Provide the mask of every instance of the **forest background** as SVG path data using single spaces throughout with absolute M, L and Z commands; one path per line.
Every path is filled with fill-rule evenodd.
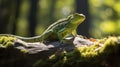
M 6 34 L 4 33 L 11 34 L 22 36 L 32 36 L 39 35 L 50 25 L 56 21 L 69 15 L 73 13 L 81 13 L 85 15 L 86 16 L 86 20 L 80 25 L 79 26 L 77 30 L 78 34 L 89 37 L 100 38 L 105 36 L 114 35 L 120 35 L 120 0 L 0 0 L 0 34 Z

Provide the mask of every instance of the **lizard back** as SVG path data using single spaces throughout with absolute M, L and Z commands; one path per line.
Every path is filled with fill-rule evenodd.
M 59 26 L 57 25 L 66 24 L 69 22 L 66 22 L 72 18 L 72 15 L 68 16 L 67 18 L 61 19 L 49 26 L 44 32 L 46 32 L 52 29 L 53 28 Z

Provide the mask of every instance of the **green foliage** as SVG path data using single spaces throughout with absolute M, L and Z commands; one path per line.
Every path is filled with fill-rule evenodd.
M 115 35 L 120 35 L 120 30 L 119 32 L 120 26 L 120 18 L 119 20 L 120 16 L 120 7 L 119 9 L 120 5 L 120 1 L 118 0 L 90 0 L 89 3 L 90 1 L 89 5 L 90 3 L 90 9 L 92 20 L 93 23 L 94 21 L 92 28 L 90 29 L 93 29 L 89 32 L 93 35 L 91 36 L 98 37 L 102 37 L 108 35 L 112 35 L 110 34 Z
M 20 12 L 19 10 L 20 14 L 18 18 L 17 17 L 17 22 L 16 23 L 17 27 L 16 34 L 18 35 L 22 35 L 23 36 L 28 35 L 29 32 L 28 31 L 29 23 L 28 18 L 30 6 L 30 4 L 29 0 L 23 0 L 20 6 Z M 21 33 L 21 31 L 22 31 L 22 32 Z M 24 33 L 23 34 L 23 32 L 24 32 Z

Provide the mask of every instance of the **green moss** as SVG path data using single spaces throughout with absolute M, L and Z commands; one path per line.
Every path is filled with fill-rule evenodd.
M 0 48 L 7 48 L 15 46 L 14 45 L 14 41 L 15 43 L 16 38 L 9 36 L 0 36 Z M 20 52 L 24 53 L 28 53 L 28 50 L 24 49 L 21 49 Z
M 13 46 L 14 42 L 16 39 L 17 38 L 6 36 L 0 36 L 0 47 L 8 48 L 9 47 Z
M 59 52 L 61 53 L 51 55 L 46 61 L 44 60 L 43 59 L 42 64 L 44 61 L 44 65 L 51 65 L 51 67 L 69 67 L 67 66 L 73 67 L 71 66 L 76 67 L 81 67 L 79 66 L 84 67 L 100 67 L 102 62 L 103 61 L 104 61 L 106 57 L 110 57 L 108 56 L 114 53 L 118 52 L 118 51 L 120 48 L 120 37 L 107 37 L 109 38 L 99 39 L 95 42 L 94 43 L 93 45 L 89 46 L 79 47 L 74 50 L 71 52 L 67 52 L 63 51 L 65 52 Z M 42 65 L 40 64 L 42 63 L 38 63 L 39 64 L 38 66 Z
M 116 37 L 109 37 L 104 43 L 103 47 L 101 48 L 100 53 L 104 53 L 108 54 L 117 52 L 118 48 L 119 50 L 120 43 L 118 38 Z
M 22 49 L 21 52 L 24 53 L 28 53 L 28 50 L 24 49 Z
M 49 57 L 50 58 L 42 59 L 42 58 L 34 64 L 34 67 L 40 67 L 40 66 L 44 67 L 48 67 L 49 64 L 49 67 L 81 67 L 79 66 L 84 67 L 93 67 L 97 66 L 96 67 L 100 66 L 102 61 L 104 61 L 105 58 L 112 54 L 114 54 L 118 52 L 120 48 L 120 37 L 109 37 L 107 38 L 101 39 L 97 39 L 94 43 L 93 45 L 89 46 L 78 47 L 72 51 L 70 52 L 65 51 L 65 50 L 61 52 L 57 52 Z M 8 48 L 14 45 L 14 43 L 16 39 L 17 38 L 6 36 L 0 36 L 0 48 Z M 27 53 L 29 51 L 25 50 L 19 50 L 23 53 Z

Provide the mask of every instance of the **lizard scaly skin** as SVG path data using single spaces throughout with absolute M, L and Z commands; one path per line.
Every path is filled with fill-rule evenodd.
M 20 39 L 26 42 L 44 42 L 46 40 L 50 40 L 59 39 L 61 41 L 71 34 L 74 36 L 77 36 L 76 30 L 80 23 L 81 23 L 85 20 L 85 16 L 82 14 L 74 13 L 76 14 L 73 14 L 67 17 L 68 18 L 61 19 L 54 23 L 49 26 L 43 33 L 44 34 L 39 35 L 41 36 L 29 37 L 22 37 L 14 35 L 8 34 L 0 34 L 0 36 L 9 36 L 17 38 L 15 39 Z

